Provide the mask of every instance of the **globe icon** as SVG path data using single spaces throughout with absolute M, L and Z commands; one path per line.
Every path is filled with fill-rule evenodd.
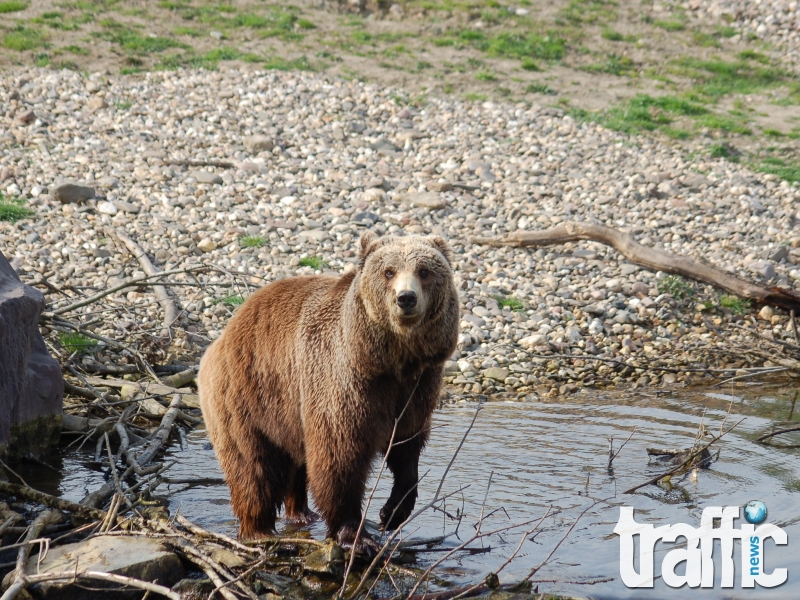
M 767 517 L 767 506 L 761 501 L 754 500 L 747 503 L 744 508 L 745 518 L 750 524 L 759 524 L 765 521 Z

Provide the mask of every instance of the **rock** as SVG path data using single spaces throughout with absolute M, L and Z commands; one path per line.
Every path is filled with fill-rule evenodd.
M 590 304 L 583 307 L 582 306 L 582 310 L 587 313 L 594 316 L 601 316 L 605 314 L 605 308 L 601 306 L 594 304 Z
M 446 205 L 440 195 L 434 192 L 413 192 L 415 193 L 400 194 L 394 198 L 396 201 L 402 203 L 407 203 L 413 206 L 426 208 L 430 210 L 436 210 L 444 208 Z
M 141 211 L 141 207 L 132 203 L 125 201 L 118 200 L 113 202 L 117 209 L 127 213 L 133 214 L 137 214 Z
M 479 317 L 488 317 L 491 315 L 490 311 L 486 308 L 482 306 L 475 306 L 472 310 L 473 314 Z
M 204 238 L 197 244 L 197 248 L 201 251 L 205 253 L 213 251 L 216 247 L 216 243 L 209 238 Z
M 402 149 L 385 138 L 382 138 L 377 141 L 369 145 L 371 149 L 381 154 L 388 155 L 393 155 Z
M 444 192 L 449 191 L 453 189 L 452 183 L 448 182 L 428 182 L 426 185 L 427 190 L 434 192 Z
M 781 246 L 776 250 L 769 256 L 769 260 L 775 263 L 779 263 L 783 260 L 787 259 L 789 255 L 789 247 L 785 246 Z
M 642 282 L 635 282 L 632 286 L 632 291 L 636 294 L 640 294 L 647 295 L 650 289 L 648 285 Z
M 565 336 L 565 340 L 572 344 L 576 344 L 581 341 L 583 337 L 579 329 L 571 328 L 567 328 Z
M 372 203 L 375 202 L 386 203 L 388 199 L 386 192 L 382 189 L 376 187 L 365 190 L 363 197 L 364 201 Z
M 23 112 L 17 116 L 17 120 L 25 124 L 28 124 L 34 121 L 36 118 L 34 111 L 31 110 Z
M 405 14 L 405 12 L 402 6 L 396 3 L 394 3 L 389 7 L 389 11 L 388 11 L 392 18 L 399 20 L 403 18 Z
M 113 216 L 117 214 L 119 209 L 114 203 L 107 201 L 102 201 L 97 204 L 97 212 L 104 214 Z
M 189 176 L 194 178 L 198 183 L 210 184 L 214 184 L 218 185 L 223 183 L 223 179 L 217 174 L 206 171 L 193 171 L 189 173 Z
M 72 181 L 65 181 L 56 186 L 52 193 L 53 197 L 63 203 L 80 203 L 84 201 L 95 197 L 95 191 L 92 187 L 81 185 Z
M 217 40 L 222 40 L 224 36 L 222 32 L 214 30 L 213 30 L 209 32 L 210 37 L 211 37 Z
M 751 262 L 747 267 L 747 269 L 762 279 L 769 280 L 776 276 L 776 272 L 772 262 L 765 260 Z
M 535 334 L 533 335 L 527 336 L 519 340 L 519 345 L 530 348 L 547 344 L 548 341 L 546 336 L 541 334 Z
M 313 229 L 311 230 L 302 231 L 298 233 L 298 238 L 309 239 L 319 242 L 325 241 L 329 238 L 329 234 L 326 230 L 322 229 Z
M 507 377 L 509 377 L 509 370 L 505 368 L 497 367 L 491 367 L 484 370 L 483 373 L 484 378 L 491 379 L 502 382 L 504 382 Z
M 88 100 L 87 104 L 88 108 L 94 111 L 102 109 L 108 106 L 103 97 L 99 96 L 94 96 Z
M 773 307 L 766 305 L 759 311 L 759 318 L 770 322 L 775 313 Z
M 304 557 L 303 562 L 303 566 L 304 572 L 319 575 L 326 575 L 335 578 L 339 577 L 343 574 L 344 566 L 344 554 L 342 550 L 338 545 L 331 543 L 312 552 Z
M 705 177 L 698 174 L 686 177 L 682 180 L 682 184 L 687 187 L 692 188 L 699 188 L 702 186 L 708 186 L 711 182 Z
M 275 146 L 274 140 L 266 136 L 257 134 L 256 135 L 248 136 L 244 138 L 243 142 L 246 149 L 250 154 L 257 154 L 263 151 L 272 151 Z
M 8 451 L 13 455 L 37 454 L 59 440 L 62 416 L 63 382 L 60 364 L 50 356 L 38 328 L 39 317 L 46 303 L 41 292 L 22 283 L 9 262 L 0 253 L 0 455 Z
M 460 373 L 461 371 L 457 362 L 451 360 L 446 362 L 444 366 L 444 373 Z
M 78 569 L 112 573 L 147 581 L 170 587 L 184 578 L 185 572 L 181 562 L 176 554 L 168 550 L 156 539 L 134 536 L 101 536 L 82 541 L 50 548 L 43 560 L 37 564 L 38 556 L 31 557 L 27 564 L 27 573 L 56 573 Z M 33 597 L 43 600 L 81 600 L 93 598 L 112 600 L 131 597 L 130 592 L 112 591 L 117 585 L 98 580 L 93 580 L 86 585 L 102 591 L 91 593 L 83 586 L 73 585 L 69 582 L 47 582 L 31 586 L 30 592 Z M 13 580 L 13 572 L 3 580 L 5 586 Z
M 474 325 L 480 328 L 481 327 L 485 326 L 486 323 L 485 320 L 477 316 L 469 314 L 463 314 L 461 320 Z

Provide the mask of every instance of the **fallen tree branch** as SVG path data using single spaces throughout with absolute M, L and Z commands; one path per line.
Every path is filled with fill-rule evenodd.
M 102 580 L 140 589 L 161 595 L 172 600 L 182 600 L 181 594 L 174 592 L 168 588 L 160 585 L 117 574 L 98 571 L 85 571 L 81 572 L 68 571 L 57 573 L 48 573 L 26 576 L 24 580 L 24 585 L 17 587 L 11 594 L 11 586 L 2 597 L 2 600 L 11 600 L 25 587 L 36 584 L 51 581 L 62 581 L 71 582 L 80 580 L 91 581 Z
M 169 293 L 166 287 L 161 285 L 153 284 L 153 290 L 156 297 L 164 310 L 164 317 L 162 334 L 162 338 L 168 340 L 172 338 L 172 326 L 177 320 L 180 313 L 175 300 Z M 118 230 L 112 229 L 108 229 L 109 233 L 125 244 L 130 252 L 136 258 L 146 275 L 153 277 L 164 274 L 158 272 L 140 245 L 124 233 Z
M 800 426 L 797 426 L 784 429 L 776 430 L 770 433 L 762 435 L 754 440 L 753 439 L 754 443 L 763 443 L 767 440 L 775 436 L 788 433 L 800 431 Z
M 4 482 L 0 482 L 0 492 L 25 498 L 43 505 L 61 510 L 66 511 L 85 517 L 95 519 L 103 519 L 106 515 L 106 511 L 93 508 L 83 504 L 76 503 L 41 492 L 25 486 Z
M 566 222 L 550 229 L 541 231 L 518 231 L 509 235 L 505 239 L 474 237 L 470 239 L 473 243 L 491 245 L 507 245 L 517 247 L 548 246 L 583 240 L 591 240 L 614 248 L 631 262 L 650 269 L 683 276 L 698 281 L 714 285 L 740 297 L 790 310 L 800 311 L 800 297 L 792 292 L 775 287 L 766 287 L 754 284 L 720 269 L 694 260 L 688 257 L 641 245 L 630 235 L 606 226 L 592 223 Z

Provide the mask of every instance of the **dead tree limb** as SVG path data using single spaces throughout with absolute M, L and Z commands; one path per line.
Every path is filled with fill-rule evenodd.
M 155 295 L 164 310 L 164 325 L 162 333 L 162 337 L 167 340 L 171 339 L 171 327 L 177 320 L 180 313 L 175 300 L 169 293 L 166 287 L 162 285 L 154 284 L 152 286 Z M 134 256 L 136 258 L 146 275 L 153 277 L 158 275 L 159 273 L 139 244 L 127 235 L 119 230 L 109 229 L 109 232 L 123 243 Z
M 50 507 L 80 515 L 86 518 L 101 519 L 105 517 L 106 512 L 83 504 L 76 503 L 41 492 L 25 486 L 4 482 L 0 482 L 0 492 L 24 498 L 44 505 Z
M 470 238 L 473 243 L 491 245 L 507 245 L 517 247 L 548 246 L 583 240 L 591 240 L 614 248 L 631 262 L 650 269 L 678 275 L 701 282 L 712 284 L 740 297 L 786 309 L 800 311 L 800 297 L 792 292 L 771 286 L 767 287 L 751 283 L 723 270 L 694 260 L 688 257 L 641 245 L 630 235 L 606 226 L 592 223 L 566 222 L 553 228 L 541 231 L 518 231 L 509 235 L 505 239 L 478 237 Z

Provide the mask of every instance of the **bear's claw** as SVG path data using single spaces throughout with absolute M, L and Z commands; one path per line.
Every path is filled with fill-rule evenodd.
M 283 520 L 287 523 L 296 526 L 307 526 L 320 519 L 319 515 L 309 509 L 307 509 L 302 512 L 289 515 L 288 513 Z

